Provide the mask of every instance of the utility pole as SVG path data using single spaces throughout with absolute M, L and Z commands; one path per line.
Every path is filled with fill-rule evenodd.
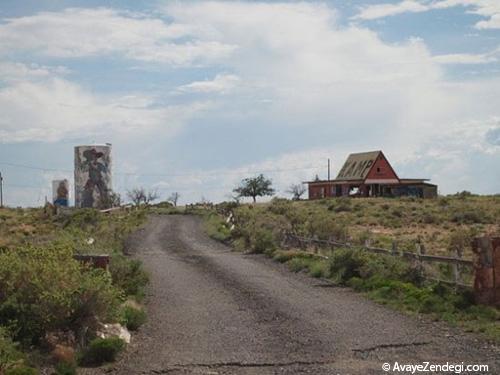
M 1 172 L 0 173 L 0 208 L 3 208 L 3 178 Z
M 328 182 L 330 179 L 330 160 L 328 157 Z

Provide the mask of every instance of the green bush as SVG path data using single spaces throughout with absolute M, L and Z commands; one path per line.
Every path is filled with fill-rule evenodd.
M 292 272 L 298 272 L 308 268 L 309 264 L 308 259 L 300 257 L 295 257 L 288 261 L 287 264 L 289 268 Z
M 335 204 L 334 204 L 329 207 L 329 210 L 333 210 L 333 211 L 338 213 L 343 212 L 348 212 L 352 211 L 353 207 L 352 206 L 352 199 L 347 197 L 336 198 Z
M 230 239 L 231 235 L 231 232 L 226 223 L 224 219 L 220 216 L 214 213 L 209 215 L 205 220 L 205 229 L 208 235 L 212 238 L 219 241 L 224 242 Z
M 138 260 L 132 259 L 120 254 L 116 254 L 111 257 L 109 268 L 112 278 L 113 284 L 123 290 L 124 293 L 128 296 L 133 296 L 140 300 L 144 295 L 144 290 L 149 281 L 149 276 L 142 266 L 142 262 Z
M 84 208 L 73 211 L 71 215 L 66 216 L 62 216 L 57 220 L 62 220 L 64 227 L 69 227 L 82 228 L 95 227 L 101 219 L 101 215 L 99 211 L 95 209 L 89 208 Z
M 268 210 L 273 213 L 279 215 L 286 215 L 288 211 L 292 210 L 292 202 L 284 198 L 280 198 L 276 197 L 271 200 L 271 202 L 268 207 Z
M 5 371 L 5 375 L 37 375 L 38 371 L 34 368 L 22 365 Z
M 451 221 L 456 223 L 463 224 L 476 224 L 484 223 L 488 222 L 488 218 L 485 217 L 484 214 L 478 211 L 470 209 L 461 210 L 454 212 L 451 216 Z
M 55 367 L 55 375 L 76 375 L 77 373 L 77 368 L 76 364 L 72 363 L 63 362 L 59 362 Z
M 116 315 L 120 297 L 118 290 L 112 286 L 110 277 L 102 270 L 84 268 L 72 258 L 71 249 L 54 247 L 42 248 L 31 247 L 12 251 L 7 251 L 0 254 L 0 318 L 0 324 L 8 327 L 18 341 L 35 344 L 49 331 L 71 328 L 78 333 L 82 327 L 92 327 L 98 320 L 107 321 Z
M 134 331 L 138 329 L 142 325 L 146 322 L 147 317 L 145 312 L 143 309 L 130 306 L 124 306 L 122 310 L 122 322 L 129 330 Z
M 117 337 L 111 337 L 109 338 L 99 338 L 92 340 L 80 359 L 80 363 L 83 365 L 93 365 L 98 366 L 108 362 L 113 362 L 116 358 L 119 353 L 123 350 L 125 346 L 125 342 L 121 339 Z
M 361 278 L 361 269 L 365 264 L 367 262 L 368 254 L 358 249 L 336 249 L 329 260 L 329 272 L 333 279 L 340 284 L 345 284 L 352 278 L 356 277 Z
M 317 278 L 326 277 L 328 276 L 328 265 L 329 264 L 324 261 L 317 260 L 312 262 L 309 266 L 309 271 L 310 275 Z
M 310 217 L 307 223 L 307 227 L 308 235 L 312 237 L 316 236 L 318 238 L 323 240 L 327 240 L 333 237 L 336 241 L 346 242 L 349 236 L 348 230 L 347 226 L 345 222 L 326 213 L 319 214 Z
M 295 257 L 299 257 L 304 255 L 304 252 L 299 251 L 287 250 L 279 250 L 274 253 L 273 259 L 281 263 L 283 263 L 287 262 L 293 258 Z
M 263 228 L 256 228 L 256 229 L 252 236 L 250 241 L 251 243 L 251 248 L 253 252 L 258 253 L 262 253 L 270 251 L 274 251 L 277 248 L 273 234 L 270 230 Z
M 11 370 L 17 367 L 24 365 L 25 358 L 22 352 L 20 352 L 17 345 L 11 340 L 6 331 L 6 330 L 0 327 L 0 374 L 4 374 L 6 371 Z

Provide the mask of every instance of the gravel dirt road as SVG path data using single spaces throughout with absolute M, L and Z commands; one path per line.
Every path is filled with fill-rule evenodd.
M 110 367 L 99 369 L 89 369 L 90 373 L 137 374 L 383 374 L 382 363 L 418 364 L 427 361 L 439 364 L 448 362 L 472 364 L 489 364 L 491 375 L 500 373 L 500 350 L 475 337 L 444 325 L 404 315 L 372 302 L 347 288 L 340 288 L 302 274 L 291 273 L 285 267 L 259 255 L 244 255 L 208 238 L 204 233 L 201 220 L 195 216 L 152 216 L 148 224 L 131 238 L 129 249 L 132 254 L 143 261 L 152 278 L 146 301 L 149 319 L 136 335 L 121 359 Z

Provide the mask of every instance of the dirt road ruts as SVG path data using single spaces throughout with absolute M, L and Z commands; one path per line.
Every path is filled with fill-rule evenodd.
M 475 337 L 437 323 L 406 316 L 374 303 L 346 288 L 339 288 L 302 274 L 295 274 L 261 255 L 244 255 L 208 238 L 203 232 L 201 219 L 193 216 L 173 216 L 152 216 L 145 228 L 136 233 L 131 239 L 129 249 L 133 255 L 142 260 L 151 275 L 151 283 L 146 300 L 149 320 L 134 337 L 127 351 L 118 362 L 105 369 L 89 369 L 84 373 L 144 374 L 382 374 L 382 364 L 395 362 L 416 364 L 425 361 L 440 364 L 447 362 L 490 365 L 490 373 L 500 373 L 500 350 Z

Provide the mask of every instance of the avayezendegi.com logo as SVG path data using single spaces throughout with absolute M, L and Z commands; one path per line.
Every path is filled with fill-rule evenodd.
M 452 373 L 456 374 L 469 373 L 489 373 L 489 365 L 457 363 L 451 363 L 447 362 L 442 364 L 433 364 L 429 362 L 424 362 L 417 364 L 405 364 L 397 362 L 391 363 L 384 363 L 382 366 L 382 370 L 386 372 L 395 372 L 416 374 L 417 373 Z

